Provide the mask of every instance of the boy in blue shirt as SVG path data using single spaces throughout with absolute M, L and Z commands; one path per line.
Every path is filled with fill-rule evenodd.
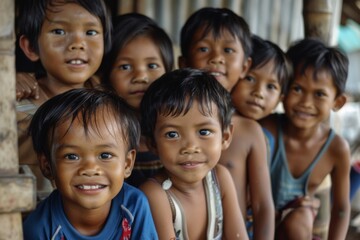
M 31 122 L 29 129 L 40 164 L 41 171 L 48 179 L 55 182 L 57 188 L 30 213 L 23 223 L 24 239 L 150 239 L 158 239 L 147 199 L 141 191 L 125 183 L 124 179 L 130 176 L 133 167 L 140 136 L 140 129 L 135 112 L 120 98 L 116 95 L 98 90 L 81 88 L 72 90 L 56 96 L 44 103 L 35 114 Z

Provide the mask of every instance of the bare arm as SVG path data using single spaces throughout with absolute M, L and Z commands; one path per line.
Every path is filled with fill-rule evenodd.
M 170 239 L 175 239 L 175 235 L 174 230 L 172 219 L 172 214 L 169 202 L 167 196 L 165 192 L 158 183 L 152 180 L 148 180 L 139 187 L 144 192 L 148 199 L 150 206 L 153 218 L 158 235 L 159 239 L 169 240 Z
M 335 162 L 333 171 L 331 172 L 332 186 L 332 191 L 333 203 L 331 213 L 331 217 L 329 229 L 328 240 L 335 239 L 345 239 L 347 232 L 349 222 L 350 214 L 349 185 L 350 186 L 349 180 L 350 168 L 350 152 L 349 147 L 346 141 L 340 137 L 336 136 L 332 145 L 334 145 L 339 149 L 334 156 Z
M 224 224 L 223 239 L 239 239 L 244 240 L 248 239 L 248 238 L 243 218 L 238 204 L 236 192 L 232 177 L 231 176 L 229 171 L 222 165 L 218 164 L 216 167 L 216 171 L 218 178 L 220 186 L 222 197 L 223 214 L 224 220 Z
M 247 169 L 249 182 L 251 206 L 253 214 L 254 235 L 254 239 L 267 239 L 271 240 L 274 238 L 275 224 L 275 219 L 274 206 L 272 198 L 270 175 L 267 159 L 267 148 L 264 134 L 260 126 L 255 122 L 254 122 L 245 127 L 248 134 L 247 140 L 251 142 L 251 149 L 247 158 Z

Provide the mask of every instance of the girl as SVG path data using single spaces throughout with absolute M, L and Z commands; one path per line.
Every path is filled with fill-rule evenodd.
M 152 82 L 173 68 L 173 52 L 172 43 L 168 35 L 151 19 L 143 15 L 136 13 L 131 13 L 118 16 L 114 20 L 114 29 L 111 50 L 105 59 L 103 71 L 102 84 L 105 88 L 115 91 L 120 96 L 130 105 L 136 109 L 139 117 L 140 113 L 139 107 L 144 93 Z M 162 166 L 157 156 L 149 152 L 144 141 L 141 139 L 137 155 L 133 172 L 127 182 L 135 186 L 139 186 L 143 181 L 157 172 Z

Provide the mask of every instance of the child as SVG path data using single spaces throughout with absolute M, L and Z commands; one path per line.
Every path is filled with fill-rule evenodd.
M 27 99 L 18 103 L 17 108 L 19 158 L 20 164 L 28 164 L 37 178 L 39 195 L 45 194 L 52 189 L 42 176 L 39 170 L 36 155 L 33 149 L 31 140 L 27 135 L 27 128 L 32 116 L 38 107 L 49 98 L 74 88 L 87 87 L 92 87 L 98 83 L 92 77 L 100 66 L 104 53 L 110 45 L 110 31 L 111 23 L 108 19 L 108 14 L 105 4 L 102 0 L 85 1 L 41 0 L 23 1 L 22 9 L 20 13 L 19 26 L 20 38 L 19 43 L 26 56 L 33 61 L 41 62 L 42 68 L 38 73 L 39 99 Z
M 221 165 L 217 165 L 222 150 L 228 147 L 231 141 L 231 130 L 230 122 L 233 111 L 229 94 L 212 76 L 199 70 L 181 69 L 165 74 L 152 84 L 144 95 L 141 105 L 142 119 L 141 117 L 142 132 L 151 148 L 157 153 L 164 166 L 164 170 L 140 186 L 148 197 L 156 228 L 160 239 L 223 239 L 247 239 L 246 231 L 237 200 L 235 188 L 228 170 Z
M 45 176 L 56 183 L 57 188 L 44 201 L 40 202 L 35 211 L 30 214 L 24 221 L 24 239 L 158 239 L 148 202 L 141 191 L 123 182 L 131 173 L 135 158 L 137 145 L 140 137 L 140 127 L 134 112 L 123 100 L 116 95 L 93 89 L 74 89 L 54 97 L 43 104 L 34 115 L 29 128 L 40 163 L 40 167 Z
M 252 42 L 253 50 L 251 55 L 252 63 L 250 68 L 245 77 L 240 79 L 231 92 L 232 102 L 236 110 L 241 116 L 258 121 L 259 120 L 271 114 L 282 99 L 290 77 L 292 74 L 292 69 L 289 61 L 284 52 L 275 44 L 269 41 L 254 35 L 252 37 Z M 268 154 L 268 159 L 271 159 L 274 146 L 274 139 L 270 132 L 264 128 L 263 129 L 264 133 L 267 138 Z
M 348 68 L 348 58 L 335 48 L 328 47 L 318 40 L 310 39 L 303 39 L 289 48 L 287 54 L 292 62 L 294 71 L 294 76 L 290 83 L 283 102 L 285 114 L 279 114 L 271 115 L 262 121 L 263 126 L 267 128 L 276 139 L 275 152 L 270 166 L 273 195 L 279 223 L 277 230 L 278 239 L 311 239 L 314 216 L 311 208 L 298 205 L 298 198 L 308 196 L 312 197 L 315 191 L 327 174 L 330 174 L 332 182 L 332 206 L 329 230 L 329 239 L 345 239 L 348 226 L 350 213 L 349 192 L 350 153 L 348 143 L 333 131 L 325 122 L 329 117 L 331 110 L 337 111 L 347 102 L 344 93 Z
M 143 15 L 136 13 L 131 13 L 117 16 L 114 23 L 114 33 L 112 39 L 112 48 L 105 60 L 104 76 L 101 83 L 108 89 L 113 89 L 129 104 L 136 109 L 140 116 L 140 103 L 144 93 L 150 84 L 166 72 L 172 71 L 173 65 L 173 52 L 172 43 L 165 31 L 158 26 L 153 20 Z M 130 184 L 137 187 L 149 177 L 153 176 L 162 166 L 159 158 L 148 150 L 144 141 L 141 140 L 138 154 L 137 155 L 133 172 L 131 176 L 126 181 Z
M 180 67 L 189 67 L 201 69 L 207 71 L 217 79 L 229 93 L 240 78 L 244 78 L 251 64 L 251 35 L 247 24 L 244 20 L 229 9 L 209 8 L 202 8 L 189 17 L 181 31 L 181 51 L 182 55 L 179 59 Z M 266 144 L 264 136 L 260 126 L 257 122 L 234 114 L 232 118 L 232 124 L 234 127 L 233 139 L 229 147 L 223 151 L 219 162 L 224 165 L 229 169 L 235 184 L 240 207 L 244 218 L 246 217 L 247 199 L 247 191 L 249 190 L 254 219 L 254 239 L 273 239 L 274 229 L 274 209 L 271 194 L 271 188 L 266 152 Z

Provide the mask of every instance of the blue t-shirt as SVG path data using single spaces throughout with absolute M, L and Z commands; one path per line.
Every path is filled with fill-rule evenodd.
M 96 236 L 83 236 L 70 224 L 64 212 L 59 190 L 54 190 L 49 197 L 39 203 L 37 207 L 24 221 L 23 226 L 24 239 L 56 239 L 60 240 L 71 239 L 82 240 L 80 239 L 88 240 L 125 239 L 158 239 L 157 234 L 147 199 L 141 191 L 125 183 L 120 192 L 112 201 L 110 212 L 103 229 Z

